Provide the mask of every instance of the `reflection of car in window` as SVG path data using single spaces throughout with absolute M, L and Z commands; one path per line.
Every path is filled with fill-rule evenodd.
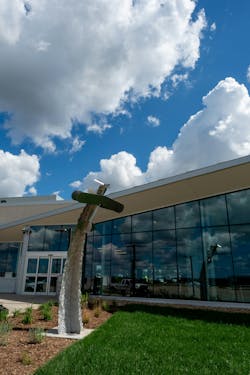
M 126 279 L 122 279 L 120 283 L 115 283 L 111 284 L 111 289 L 113 292 L 117 292 L 125 296 L 130 296 L 134 295 L 141 296 L 148 296 L 149 294 L 148 284 L 144 283 L 135 282 L 134 286 L 133 283 L 133 279 L 127 278 Z

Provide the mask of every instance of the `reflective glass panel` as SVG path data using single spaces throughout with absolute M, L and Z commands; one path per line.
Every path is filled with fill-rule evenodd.
M 112 226 L 112 221 L 108 221 L 106 222 L 94 224 L 94 234 L 97 235 L 102 235 L 111 234 Z
M 35 290 L 35 277 L 31 276 L 33 277 L 26 277 L 25 284 L 25 292 L 34 292 Z
M 43 251 L 44 245 L 45 231 L 45 227 L 32 227 L 30 234 L 29 242 L 28 247 L 28 251 Z
M 37 292 L 44 293 L 46 292 L 47 284 L 47 277 L 44 276 L 42 276 L 37 277 L 36 293 Z
M 113 220 L 112 225 L 112 232 L 115 233 L 130 233 L 131 231 L 131 216 L 130 216 L 122 218 Z
M 174 207 L 167 207 L 169 208 L 165 208 L 153 211 L 153 228 L 154 230 L 169 229 L 174 229 L 175 227 Z
M 250 302 L 250 225 L 235 225 L 230 227 L 232 246 L 232 250 L 234 263 L 234 267 L 236 282 L 237 301 L 241 302 Z
M 4 276 L 6 272 L 11 273 L 12 273 L 13 278 L 16 274 L 19 245 L 18 243 L 0 243 L 0 273 L 3 277 Z
M 56 293 L 57 281 L 57 277 L 51 277 L 50 282 L 50 287 L 49 291 L 52 293 Z
M 223 195 L 219 196 L 206 199 L 204 199 L 200 201 L 201 213 L 201 218 L 202 226 L 207 226 L 226 225 L 228 224 L 227 217 L 226 204 L 225 197 L 226 196 Z
M 202 245 L 201 234 L 199 229 L 180 229 L 176 231 L 177 237 L 177 248 L 178 270 L 179 292 L 179 298 L 190 298 L 199 299 L 201 298 L 202 286 L 201 273 L 203 262 Z
M 153 242 L 153 253 L 154 275 L 154 297 L 170 298 L 174 298 L 178 297 L 178 280 L 177 269 L 176 238 L 174 230 L 170 230 L 166 231 L 155 231 L 153 235 L 154 239 Z
M 111 287 L 114 292 L 120 293 L 122 292 L 121 285 L 120 286 L 122 279 L 131 278 L 131 257 L 132 251 L 130 246 L 131 242 L 131 238 L 130 234 L 123 234 L 119 235 L 112 235 L 112 252 L 111 275 Z
M 104 294 L 109 287 L 110 282 L 111 252 L 111 237 L 112 236 L 109 235 L 105 236 L 94 236 L 94 252 L 93 257 L 94 255 L 93 270 L 93 275 L 94 277 L 98 276 L 102 278 L 101 283 L 102 291 Z M 96 293 L 94 294 L 98 294 L 100 293 Z
M 203 229 L 204 258 L 206 263 L 204 273 L 208 289 L 207 294 L 208 300 L 229 301 L 234 301 L 235 299 L 234 277 L 232 257 L 228 227 L 214 227 Z
M 200 226 L 200 219 L 199 206 L 198 202 L 191 202 L 187 203 L 178 205 L 175 207 L 176 211 L 176 227 L 179 228 L 195 227 Z
M 147 212 L 136 215 L 133 215 L 132 218 L 132 231 L 134 232 L 151 231 L 152 229 L 152 212 Z
M 228 208 L 229 220 L 230 224 L 237 224 L 250 223 L 250 189 L 246 190 L 232 193 L 226 195 Z
M 45 228 L 45 234 L 44 251 L 67 251 L 69 245 L 70 235 L 70 230 L 71 229 L 60 226 L 50 226 Z
M 52 263 L 51 272 L 54 273 L 59 273 L 57 274 L 61 273 L 61 259 L 59 258 L 54 258 L 53 260 L 52 258 Z
M 37 259 L 35 258 L 30 258 L 28 259 L 27 272 L 28 274 L 32 274 L 36 273 L 37 267 Z
M 134 253 L 132 255 L 132 265 L 133 269 L 132 272 L 133 280 L 135 280 L 134 290 L 131 292 L 135 295 L 140 296 L 147 296 L 153 293 L 153 269 L 152 246 L 152 232 L 138 232 L 133 234 L 132 238 L 131 249 Z
M 40 258 L 39 260 L 38 273 L 47 273 L 48 271 L 48 263 L 49 259 L 47 258 Z
M 93 250 L 94 252 L 93 242 L 94 240 L 93 233 L 89 233 L 87 237 L 87 241 L 84 254 L 84 262 L 85 266 L 83 272 L 83 282 L 84 290 L 89 291 L 90 291 L 91 287 L 92 279 L 93 257 Z

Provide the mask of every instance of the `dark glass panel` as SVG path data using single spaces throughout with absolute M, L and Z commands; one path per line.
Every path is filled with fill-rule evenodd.
M 206 226 L 227 225 L 228 223 L 227 218 L 226 203 L 224 194 L 219 196 L 213 197 L 212 198 L 204 199 L 200 201 L 201 213 L 201 220 L 202 226 Z
M 45 227 L 32 227 L 30 235 L 28 247 L 28 251 L 43 251 L 44 247 L 45 231 Z
M 50 280 L 50 285 L 49 292 L 52 293 L 56 293 L 57 289 L 56 291 L 57 287 L 57 277 L 55 276 L 56 277 L 51 277 Z
M 108 221 L 106 222 L 94 224 L 94 234 L 97 235 L 104 235 L 111 234 L 112 228 L 112 221 Z
M 35 277 L 31 276 L 33 277 L 26 277 L 25 284 L 25 292 L 34 292 L 35 290 Z
M 137 232 L 132 235 L 131 249 L 132 251 L 132 277 L 134 281 L 135 285 L 132 286 L 134 290 L 133 289 L 132 293 L 139 296 L 148 296 L 149 294 L 153 294 L 153 270 L 152 247 L 152 232 Z
M 0 246 L 0 273 L 4 276 L 6 272 L 11 273 L 12 273 L 12 276 L 16 276 L 17 262 L 18 256 L 19 244 L 17 243 L 1 243 Z
M 152 231 L 152 212 L 150 211 L 151 212 L 147 212 L 135 215 L 132 216 L 132 231 L 135 232 Z
M 39 276 L 41 277 L 37 277 L 36 293 L 37 292 L 44 293 L 46 292 L 47 284 L 47 277 L 43 276 Z
M 113 220 L 112 225 L 112 232 L 115 233 L 130 233 L 131 231 L 131 216 L 129 216 L 127 217 L 121 218 Z
M 199 206 L 198 202 L 191 202 L 182 204 L 176 206 L 176 227 L 178 228 L 182 228 L 195 227 L 200 226 L 200 219 Z
M 165 208 L 153 211 L 153 229 L 155 230 L 170 229 L 174 229 L 175 227 L 174 207 L 168 207 L 166 208 Z
M 45 234 L 44 251 L 67 251 L 69 245 L 70 235 L 70 228 L 66 228 L 62 226 L 47 226 L 45 230 Z
M 83 287 L 85 291 L 90 291 L 91 289 L 93 273 L 92 269 L 93 267 L 93 242 L 94 240 L 93 233 L 91 233 L 87 235 L 87 239 L 86 246 L 84 254 L 84 264 L 83 262 L 84 267 L 83 272 L 83 279 L 84 277 L 83 283 Z
M 179 292 L 179 298 L 201 299 L 202 287 L 201 272 L 203 263 L 202 244 L 201 235 L 199 229 L 180 229 L 176 231 L 177 239 L 177 248 L 178 270 Z
M 154 236 L 153 245 L 153 253 L 154 275 L 154 297 L 171 298 L 178 298 L 178 281 L 176 255 L 176 238 L 174 230 L 168 230 L 166 231 L 155 231 L 153 235 Z
M 30 258 L 29 260 L 28 258 L 27 273 L 30 274 L 35 274 L 37 269 L 37 259 L 35 258 Z
M 205 259 L 204 272 L 205 280 L 207 288 L 207 300 L 230 301 L 235 301 L 234 276 L 232 258 L 228 226 L 224 227 L 212 227 L 203 230 L 204 258 Z
M 97 277 L 101 278 L 100 283 L 102 288 L 102 292 L 106 292 L 109 287 L 110 281 L 110 270 L 111 264 L 110 266 L 111 256 L 111 237 L 112 236 L 109 235 L 105 236 L 94 236 L 94 252 L 93 256 L 94 256 L 93 268 L 94 272 L 93 276 L 96 278 Z M 99 294 L 100 291 L 94 291 L 95 294 Z
M 52 258 L 52 263 L 51 272 L 53 273 L 57 273 L 57 274 L 61 273 L 61 259 L 59 258 L 54 258 L 53 260 Z
M 234 268 L 236 280 L 236 286 L 237 298 L 239 302 L 250 302 L 250 225 L 236 225 L 230 227 L 232 247 L 233 258 L 234 262 Z
M 228 208 L 229 220 L 230 224 L 237 224 L 250 223 L 250 189 L 246 190 L 232 193 L 226 195 Z
M 131 292 L 126 289 L 123 280 L 126 279 L 131 279 L 132 257 L 131 238 L 131 234 L 112 235 L 112 251 L 111 274 L 111 278 L 110 289 L 112 293 L 119 294 L 123 294 Z
M 47 258 L 40 258 L 39 260 L 38 273 L 47 273 L 48 271 L 48 263 L 49 259 Z

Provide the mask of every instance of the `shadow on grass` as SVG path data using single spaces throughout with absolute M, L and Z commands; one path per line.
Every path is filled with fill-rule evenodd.
M 157 306 L 138 304 L 129 304 L 124 306 L 119 307 L 119 310 L 130 312 L 134 312 L 138 311 L 152 314 L 156 314 L 166 316 L 171 316 L 183 318 L 193 320 L 200 320 L 217 323 L 239 325 L 250 326 L 250 312 L 243 311 L 241 312 L 210 310 L 200 309 L 188 307 L 173 307 Z

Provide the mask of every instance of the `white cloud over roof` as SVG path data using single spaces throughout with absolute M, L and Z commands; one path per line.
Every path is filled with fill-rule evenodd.
M 110 159 L 103 159 L 100 163 L 100 171 L 90 172 L 82 181 L 81 186 L 78 180 L 78 188 L 86 189 L 93 184 L 94 178 L 100 179 L 111 185 L 111 191 L 117 191 L 129 187 L 141 184 L 158 179 L 179 174 L 185 172 L 239 157 L 250 154 L 250 98 L 247 89 L 243 84 L 239 84 L 234 78 L 228 77 L 217 84 L 207 95 L 203 97 L 203 109 L 191 116 L 187 122 L 181 129 L 177 138 L 170 149 L 166 147 L 158 147 L 150 153 L 147 169 L 144 173 L 136 164 L 136 160 L 134 156 L 126 152 L 122 152 L 112 155 Z
M 31 194 L 36 194 L 36 190 L 33 185 L 38 181 L 40 175 L 39 170 L 40 167 L 38 157 L 35 155 L 29 155 L 22 149 L 19 155 L 15 155 L 9 152 L 5 152 L 2 150 L 0 150 L 0 196 L 22 196 L 27 192 Z
M 6 111 L 11 115 L 10 120 L 4 124 L 13 142 L 20 143 L 27 137 L 37 144 L 51 151 L 56 150 L 52 137 L 71 138 L 72 125 L 76 120 L 85 123 L 89 130 L 103 130 L 103 126 L 98 128 L 93 128 L 93 114 L 107 114 L 120 112 L 127 99 L 159 95 L 163 81 L 172 74 L 175 67 L 193 68 L 199 57 L 200 37 L 206 22 L 204 12 L 195 15 L 195 1 L 189 0 L 122 0 L 100 0 L 97 7 L 95 1 L 60 0 L 1 0 L 0 15 L 0 37 L 1 59 L 0 82 L 0 111 Z

